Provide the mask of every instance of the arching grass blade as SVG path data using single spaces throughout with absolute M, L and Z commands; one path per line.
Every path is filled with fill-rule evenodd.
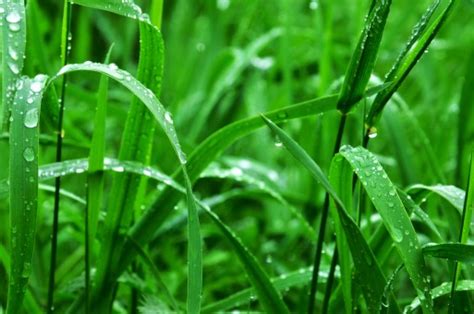
M 432 313 L 433 308 L 427 271 L 418 238 L 408 215 L 396 191 L 395 187 L 390 180 L 375 156 L 361 147 L 354 148 L 349 146 L 344 146 L 341 150 L 341 155 L 345 157 L 352 167 L 359 178 L 370 199 L 381 216 L 384 223 L 403 261 L 412 281 L 423 304 L 423 313 Z

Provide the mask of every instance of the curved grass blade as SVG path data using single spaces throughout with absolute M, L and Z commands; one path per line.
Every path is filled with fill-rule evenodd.
M 415 215 L 433 234 L 436 238 L 437 241 L 442 242 L 443 239 L 438 229 L 427 213 L 424 212 L 413 200 L 408 194 L 401 190 L 397 188 L 397 193 L 401 200 L 409 215 L 410 216 Z
M 2 1 L 0 4 L 1 11 L 0 18 L 0 25 L 2 25 L 2 101 L 3 107 L 0 120 L 2 131 L 7 132 L 9 128 L 11 111 L 15 96 L 16 86 L 17 82 L 20 78 L 23 67 L 26 43 L 26 32 L 25 9 L 24 1 Z
M 324 188 L 329 194 L 335 202 L 338 216 L 341 221 L 342 227 L 349 245 L 356 270 L 367 280 L 361 282 L 362 287 L 369 311 L 378 309 L 382 296 L 384 287 L 386 286 L 386 280 L 382 272 L 374 255 L 356 223 L 348 213 L 344 204 L 321 169 L 301 147 L 282 130 L 278 127 L 269 119 L 262 117 L 267 125 L 277 136 L 293 157 L 303 165 L 310 173 Z M 339 156 L 335 156 L 335 161 L 343 161 Z
M 65 74 L 80 71 L 96 72 L 107 76 L 115 80 L 134 94 L 149 110 L 163 129 L 169 140 L 179 160 L 182 164 L 186 164 L 186 157 L 180 146 L 175 130 L 173 126 L 173 122 L 169 114 L 152 91 L 146 87 L 127 72 L 118 68 L 115 64 L 106 65 L 99 63 L 88 62 L 80 64 L 69 64 L 63 67 L 52 79 L 53 80 Z
M 247 288 L 214 303 L 208 305 L 202 308 L 202 313 L 215 313 L 231 309 L 247 303 L 251 301 L 255 294 L 255 288 Z M 280 292 L 284 291 L 292 287 L 306 285 L 311 278 L 312 274 L 312 270 L 310 268 L 304 269 L 304 268 L 294 272 L 287 273 L 271 279 L 272 285 Z M 327 273 L 325 272 L 321 272 L 321 277 L 326 279 Z
M 392 1 L 390 0 L 376 0 L 368 14 L 368 18 L 361 35 L 357 46 L 351 59 L 338 100 L 337 109 L 344 113 L 348 113 L 357 102 L 363 98 L 364 92 L 369 81 L 376 59 L 382 37 Z
M 442 244 L 429 244 L 423 247 L 423 254 L 429 256 L 433 257 L 446 259 L 459 262 L 470 264 L 474 264 L 474 245 L 470 245 L 458 243 L 444 243 Z
M 408 193 L 415 190 L 423 190 L 434 193 L 445 199 L 447 201 L 455 208 L 461 213 L 463 209 L 465 197 L 465 192 L 461 189 L 457 187 L 450 185 L 440 185 L 428 186 L 420 184 L 415 184 L 417 185 L 410 186 L 407 190 Z
M 24 294 L 31 270 L 31 264 L 36 232 L 36 215 L 38 203 L 38 160 L 39 134 L 38 127 L 40 107 L 43 87 L 47 77 L 39 74 L 34 79 L 24 78 L 19 80 L 17 93 L 12 108 L 12 118 L 10 142 L 10 171 L 9 176 L 10 190 L 11 263 L 7 307 L 7 314 L 21 312 Z
M 443 11 L 429 27 L 428 23 L 439 4 L 437 0 L 427 10 L 413 30 L 412 35 L 407 44 L 402 51 L 394 66 L 387 75 L 386 82 L 392 82 L 391 86 L 377 94 L 367 116 L 366 123 L 367 130 L 366 137 L 373 132 L 373 128 L 380 118 L 383 109 L 393 95 L 399 88 L 416 64 L 421 58 L 428 47 L 439 32 L 442 27 L 451 13 L 456 0 L 451 0 Z
M 442 284 L 432 289 L 433 299 L 436 299 L 450 293 L 452 284 L 451 282 L 445 282 Z M 474 280 L 460 280 L 456 288 L 456 291 L 474 291 Z M 411 313 L 415 312 L 420 305 L 420 300 L 418 297 L 413 300 L 411 304 L 405 308 L 403 313 Z
M 433 313 L 433 308 L 427 271 L 418 238 L 408 215 L 396 191 L 395 187 L 390 180 L 375 156 L 361 147 L 354 148 L 349 146 L 344 146 L 340 152 L 351 165 L 360 180 L 372 202 L 379 213 L 403 261 L 418 295 L 423 302 L 423 313 Z
M 136 4 L 135 4 L 133 0 L 104 0 L 100 1 L 92 0 L 69 0 L 69 2 L 92 8 L 98 9 L 111 12 L 116 14 L 135 19 L 142 18 L 142 11 L 140 7 Z

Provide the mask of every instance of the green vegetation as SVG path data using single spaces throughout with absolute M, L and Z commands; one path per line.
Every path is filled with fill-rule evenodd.
M 0 111 L 0 236 L 0 313 L 210 313 L 235 311 L 277 313 L 472 313 L 474 309 L 474 242 L 472 237 L 474 201 L 474 2 L 467 0 L 280 0 L 268 1 L 220 0 L 76 0 L 72 1 L 4 0 L 0 2 L 2 37 L 2 107 Z

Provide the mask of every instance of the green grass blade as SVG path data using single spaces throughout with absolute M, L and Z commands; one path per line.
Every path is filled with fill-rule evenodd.
M 396 191 L 395 187 L 390 180 L 375 156 L 368 151 L 360 147 L 353 148 L 349 146 L 345 146 L 341 149 L 341 153 L 351 165 L 359 178 L 373 204 L 381 216 L 384 223 L 402 259 L 420 298 L 423 302 L 423 311 L 426 313 L 432 313 L 433 309 L 427 271 L 418 238 L 408 215 Z
M 192 190 L 192 185 L 185 171 L 185 182 L 187 199 L 188 215 L 188 263 L 187 307 L 187 313 L 200 313 L 201 305 L 203 272 L 202 265 L 202 244 L 199 219 L 196 203 Z
M 104 75 L 100 79 L 98 92 L 96 113 L 94 119 L 94 132 L 92 138 L 89 156 L 89 163 L 88 168 L 89 174 L 87 180 L 87 203 L 85 217 L 85 283 L 86 305 L 86 312 L 90 312 L 90 272 L 92 265 L 92 258 L 90 255 L 93 251 L 93 246 L 97 228 L 98 220 L 103 198 L 104 178 L 102 171 L 103 167 L 105 151 L 105 135 L 107 108 L 108 89 L 109 81 L 108 77 Z M 111 53 L 113 47 L 111 47 L 108 52 L 105 59 L 105 63 L 109 63 Z
M 370 11 L 365 25 L 356 48 L 351 59 L 350 64 L 345 77 L 340 94 L 337 107 L 341 112 L 345 113 L 349 112 L 356 103 L 363 98 L 364 92 L 369 81 L 376 59 L 383 33 L 390 9 L 392 0 L 376 0 L 373 7 Z
M 429 244 L 423 247 L 423 254 L 427 256 L 445 259 L 470 264 L 474 264 L 474 245 L 470 245 L 458 243 L 444 243 L 442 244 Z
M 416 64 L 421 58 L 428 47 L 439 32 L 451 13 L 456 0 L 451 0 L 443 11 L 435 20 L 431 25 L 427 26 L 428 23 L 437 6 L 436 2 L 431 6 L 428 9 L 414 29 L 412 37 L 403 50 L 393 69 L 389 71 L 389 76 L 386 81 L 391 81 L 394 83 L 390 87 L 379 93 L 376 97 L 371 107 L 366 119 L 367 129 L 367 136 L 378 121 L 384 108 L 388 101 L 399 88 Z
M 467 178 L 464 174 L 464 170 L 467 165 L 467 153 L 469 150 L 474 148 L 469 140 L 468 134 L 473 134 L 474 130 L 474 105 L 473 101 L 474 97 L 474 93 L 471 87 L 474 85 L 474 50 L 470 52 L 470 57 L 466 69 L 466 73 L 459 103 L 458 129 L 457 140 L 457 155 L 456 176 L 457 184 L 463 184 Z
M 10 142 L 10 172 L 9 176 L 10 186 L 11 263 L 7 307 L 7 313 L 19 313 L 22 308 L 23 299 L 32 267 L 31 264 L 36 232 L 36 215 L 38 204 L 38 150 L 39 144 L 38 133 L 39 114 L 43 87 L 47 78 L 41 74 L 33 79 L 24 78 L 19 81 L 16 97 L 12 107 L 12 118 Z
M 432 289 L 433 299 L 437 299 L 450 293 L 452 284 L 451 282 L 445 282 L 442 284 Z M 474 280 L 460 280 L 456 288 L 456 291 L 474 291 Z M 411 304 L 405 308 L 404 313 L 411 313 L 415 312 L 420 305 L 420 300 L 418 297 L 413 300 Z
M 469 170 L 467 189 L 467 195 L 465 196 L 464 207 L 462 213 L 461 225 L 461 229 L 459 233 L 459 242 L 461 246 L 462 250 L 462 254 L 471 255 L 471 261 L 461 260 L 457 261 L 468 263 L 473 263 L 474 259 L 474 251 L 472 246 L 465 245 L 469 241 L 470 228 L 472 220 L 472 214 L 474 210 L 474 185 L 473 181 L 474 175 L 474 152 L 471 155 L 470 172 Z M 453 275 L 451 295 L 450 310 L 452 314 L 455 310 L 455 294 L 457 282 L 461 272 L 461 264 L 457 263 L 456 262 Z M 459 251 L 459 247 L 456 246 L 457 249 L 453 249 L 449 252 Z
M 0 120 L 2 132 L 6 132 L 9 128 L 11 111 L 15 96 L 16 84 L 22 74 L 25 53 L 26 41 L 26 33 L 25 8 L 24 1 L 4 1 L 0 4 L 1 12 L 0 17 L 2 24 L 2 91 L 2 103 L 3 107 Z
M 100 1 L 92 0 L 69 0 L 69 2 L 80 5 L 88 7 L 108 11 L 120 15 L 135 19 L 143 18 L 141 8 L 131 0 L 124 1 L 120 0 L 104 0 Z
M 384 288 L 386 285 L 386 281 L 376 259 L 367 242 L 364 238 L 359 228 L 347 211 L 344 204 L 321 169 L 301 147 L 282 130 L 278 127 L 269 119 L 263 117 L 266 124 L 277 136 L 293 157 L 305 167 L 310 173 L 324 188 L 336 203 L 337 213 L 343 227 L 341 228 L 344 232 L 349 245 L 354 263 L 357 270 L 362 275 L 365 280 L 361 282 L 368 308 L 374 310 L 379 307 Z M 334 158 L 337 162 L 343 162 L 339 155 Z
M 117 66 L 113 64 L 108 65 L 97 63 L 87 62 L 80 64 L 70 64 L 63 67 L 52 79 L 53 81 L 60 76 L 69 73 L 80 71 L 86 71 L 99 73 L 107 76 L 113 79 L 129 90 L 131 92 L 143 103 L 152 114 L 164 131 L 173 147 L 175 153 L 181 163 L 186 164 L 186 157 L 180 146 L 176 132 L 173 126 L 173 121 L 164 107 L 153 93 L 141 83 L 126 71 L 117 68 Z
M 450 203 L 455 208 L 461 213 L 463 209 L 465 197 L 465 192 L 461 189 L 457 187 L 450 185 L 439 185 L 429 186 L 420 184 L 416 184 L 409 187 L 407 190 L 408 193 L 418 190 L 424 190 L 430 192 L 432 192 L 437 195 L 441 197 Z

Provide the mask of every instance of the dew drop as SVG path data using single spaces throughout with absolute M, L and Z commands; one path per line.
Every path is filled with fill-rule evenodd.
M 11 23 L 10 25 L 9 23 L 9 27 L 10 31 L 15 32 L 19 31 L 21 27 L 20 28 L 20 24 L 15 23 Z
M 16 61 L 17 59 L 18 61 L 18 54 L 16 50 L 11 46 L 9 46 L 8 51 L 9 55 L 12 59 Z
M 12 23 L 16 23 L 20 22 L 21 18 L 20 14 L 16 11 L 13 11 L 9 13 L 6 18 L 7 22 Z
M 34 151 L 31 147 L 27 147 L 23 152 L 23 156 L 26 161 L 29 162 L 33 161 L 35 159 L 34 152 Z
M 8 66 L 12 73 L 17 74 L 19 74 L 19 69 L 16 63 L 8 63 Z
M 37 108 L 33 108 L 33 109 L 28 110 L 25 115 L 24 122 L 25 127 L 29 128 L 33 128 L 37 127 L 39 118 L 38 115 L 38 110 Z
M 399 243 L 403 240 L 403 235 L 402 231 L 397 228 L 393 227 L 392 226 L 391 232 L 392 230 L 392 236 L 394 240 L 395 241 Z
M 235 167 L 230 170 L 230 171 L 232 175 L 237 176 L 241 176 L 243 173 L 241 169 L 236 167 Z
M 173 119 L 171 115 L 171 113 L 167 112 L 165 112 L 165 116 L 164 114 L 165 119 L 168 123 L 173 124 Z
M 40 81 L 34 80 L 36 81 L 33 81 L 30 87 L 32 92 L 37 93 L 38 93 L 42 90 L 43 86 L 43 83 Z

